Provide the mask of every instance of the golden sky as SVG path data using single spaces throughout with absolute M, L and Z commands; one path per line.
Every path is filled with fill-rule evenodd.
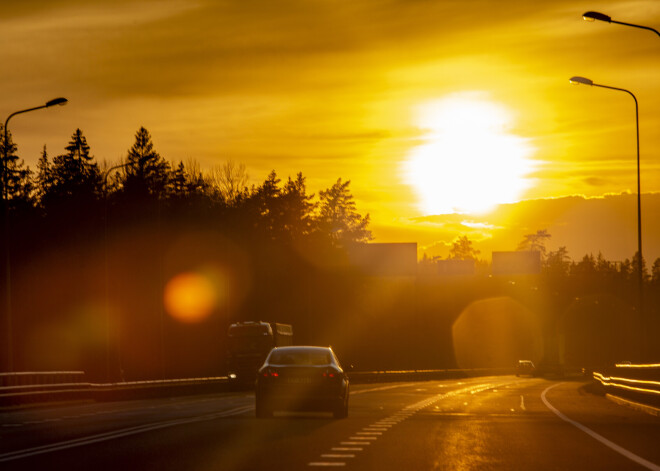
M 313 193 L 328 187 L 338 178 L 349 179 L 361 213 L 370 213 L 375 241 L 418 241 L 423 250 L 437 247 L 440 253 L 462 232 L 470 234 L 487 250 L 514 250 L 522 231 L 543 229 L 543 220 L 511 221 L 491 212 L 493 204 L 579 195 L 597 197 L 636 190 L 634 101 L 624 93 L 568 83 L 569 76 L 582 75 L 598 83 L 631 90 L 639 100 L 643 193 L 660 192 L 660 38 L 651 32 L 600 22 L 584 22 L 581 15 L 588 10 L 602 11 L 617 20 L 660 28 L 660 3 L 656 0 L 622 1 L 321 0 L 277 1 L 156 0 L 148 1 L 31 0 L 6 4 L 0 19 L 1 117 L 63 95 L 70 105 L 14 117 L 9 126 L 25 162 L 33 168 L 45 143 L 51 157 L 61 152 L 76 128 L 82 128 L 97 160 L 117 163 L 131 146 L 139 126 L 150 130 L 156 149 L 169 161 L 196 159 L 204 169 L 231 160 L 245 164 L 254 183 L 260 183 L 273 168 L 283 179 L 302 170 Z M 626 239 L 617 250 L 593 244 L 593 252 L 603 249 L 614 259 L 632 255 L 636 244 Z M 494 245 L 494 228 L 510 225 L 520 228 Z M 569 245 L 575 238 L 563 238 L 559 222 L 551 245 Z M 429 217 L 458 211 L 469 213 L 441 218 Z M 448 223 L 459 218 L 468 225 Z

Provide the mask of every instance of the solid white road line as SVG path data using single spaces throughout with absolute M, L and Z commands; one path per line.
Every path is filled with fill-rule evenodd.
M 185 424 L 213 420 L 218 418 L 241 414 L 254 409 L 254 406 L 244 406 L 233 409 L 206 415 L 143 425 L 121 429 L 66 441 L 0 454 L 0 462 L 4 462 L 46 453 L 77 447 L 124 437 Z
M 657 465 L 633 453 L 611 441 L 578 422 L 571 419 L 566 416 L 549 403 L 546 397 L 546 392 L 564 383 L 557 383 L 545 389 L 541 394 L 541 398 L 545 405 L 556 415 L 563 420 L 569 423 L 618 453 L 646 468 L 655 471 L 660 471 L 660 466 Z

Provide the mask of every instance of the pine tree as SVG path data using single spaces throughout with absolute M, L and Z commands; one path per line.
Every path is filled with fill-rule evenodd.
M 102 180 L 98 164 L 93 161 L 94 157 L 90 155 L 90 148 L 81 130 L 77 129 L 72 136 L 71 140 L 65 148 L 67 153 L 54 157 L 52 163 L 48 165 L 47 154 L 43 153 L 40 163 L 44 169 L 40 177 L 47 185 L 41 188 L 45 192 L 43 196 L 47 203 L 61 203 L 67 200 L 75 199 L 89 201 L 96 199 L 101 193 Z
M 36 189 L 36 196 L 38 201 L 42 202 L 43 198 L 48 192 L 52 184 L 52 174 L 51 165 L 48 159 L 48 155 L 46 145 L 44 145 L 42 153 L 37 164 Z
M 252 197 L 258 214 L 260 227 L 267 233 L 270 238 L 276 238 L 282 233 L 281 220 L 281 189 L 279 185 L 281 181 L 274 170 L 269 173 L 267 178 L 261 186 L 256 189 Z
M 311 201 L 314 195 L 307 195 L 305 179 L 300 171 L 294 181 L 289 177 L 281 195 L 282 220 L 283 228 L 291 237 L 296 238 L 302 236 L 309 235 L 313 229 L 313 214 L 316 204 Z
M 467 260 L 477 260 L 477 258 L 480 253 L 480 251 L 476 249 L 472 246 L 472 241 L 466 236 L 460 236 L 452 245 L 449 255 L 448 259 Z
M 535 234 L 529 234 L 525 235 L 523 241 L 520 242 L 517 249 L 519 251 L 529 250 L 530 251 L 537 251 L 541 253 L 542 260 L 546 255 L 546 249 L 545 244 L 547 240 L 551 238 L 551 236 L 548 232 L 546 228 L 542 230 L 538 230 Z
M 319 192 L 320 201 L 317 222 L 320 231 L 330 236 L 335 243 L 342 245 L 352 242 L 366 242 L 372 239 L 371 233 L 367 228 L 369 221 L 369 214 L 363 217 L 356 211 L 356 204 L 349 190 L 350 180 L 343 182 L 340 177 L 331 188 Z
M 0 193 L 3 197 L 2 200 L 8 200 L 11 208 L 27 204 L 31 204 L 33 189 L 31 178 L 32 172 L 17 155 L 17 145 L 13 142 L 11 133 L 7 131 L 7 142 L 5 142 L 5 137 L 4 126 L 0 124 L 0 157 L 2 160 L 2 170 L 6 173 L 0 180 Z M 6 189 L 5 186 L 5 178 L 6 180 Z
M 128 193 L 139 198 L 149 196 L 159 198 L 164 198 L 169 181 L 169 176 L 170 166 L 155 150 L 150 134 L 143 126 L 137 132 L 135 136 L 135 142 L 128 152 L 125 169 L 124 190 Z
M 187 177 L 184 165 L 182 161 L 180 161 L 177 167 L 174 171 L 171 180 L 172 187 L 174 196 L 180 198 L 186 197 L 187 191 Z

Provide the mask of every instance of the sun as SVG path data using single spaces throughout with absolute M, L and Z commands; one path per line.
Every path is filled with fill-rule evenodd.
M 499 204 L 516 202 L 533 181 L 529 176 L 535 169 L 534 162 L 530 158 L 534 151 L 528 139 L 509 133 L 513 120 L 511 112 L 504 106 L 488 99 L 483 92 L 463 92 L 425 103 L 418 108 L 416 126 L 428 132 L 424 137 L 424 143 L 412 149 L 404 165 L 405 182 L 413 186 L 419 198 L 419 207 L 425 214 L 486 213 Z

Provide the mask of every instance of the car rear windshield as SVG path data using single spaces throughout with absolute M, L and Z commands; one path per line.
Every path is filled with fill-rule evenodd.
M 269 363 L 279 365 L 319 366 L 331 364 L 331 356 L 328 351 L 318 350 L 299 350 L 295 351 L 289 350 L 280 351 L 276 350 L 271 353 L 269 360 Z

